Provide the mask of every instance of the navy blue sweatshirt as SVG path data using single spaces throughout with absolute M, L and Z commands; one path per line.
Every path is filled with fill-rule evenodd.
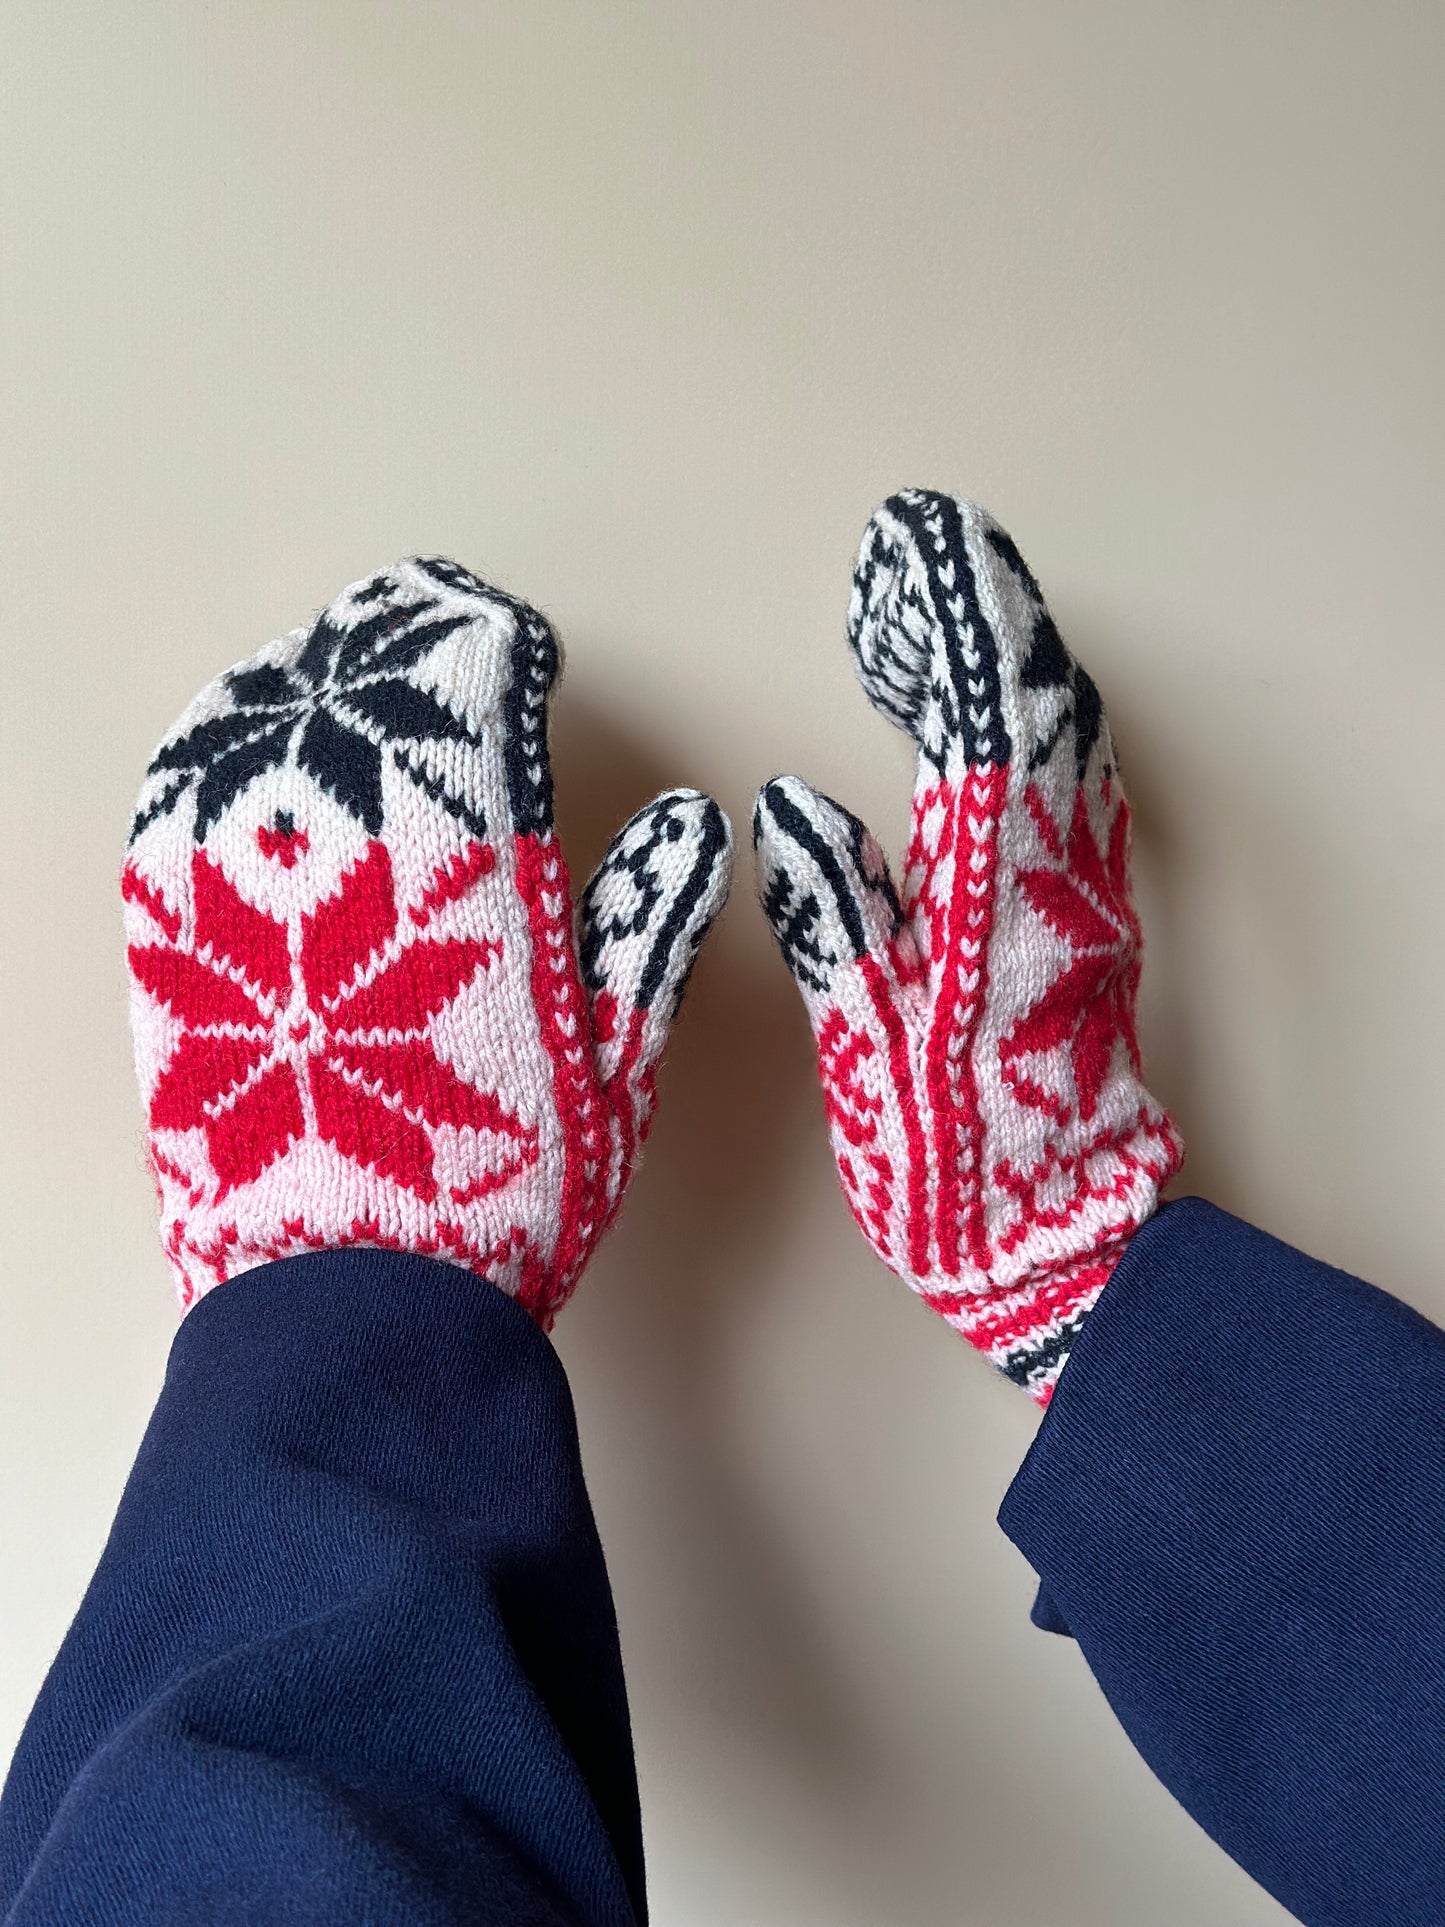
M 6 1926 L 427 1927 L 629 1927 L 646 1919 L 636 1786 L 612 1600 L 581 1473 L 571 1401 L 555 1352 L 522 1311 L 463 1271 L 430 1260 L 354 1249 L 290 1259 L 236 1278 L 189 1313 L 98 1572 L 28 1723 L 0 1807 L 0 1919 Z M 1153 1769 L 1213 1838 L 1308 1927 L 1441 1927 L 1445 1920 L 1445 1335 L 1394 1300 L 1195 1200 L 1169 1205 L 1136 1237 L 1089 1320 L 1000 1518 L 1041 1578 L 1037 1623 L 1075 1638 L 1120 1720 Z

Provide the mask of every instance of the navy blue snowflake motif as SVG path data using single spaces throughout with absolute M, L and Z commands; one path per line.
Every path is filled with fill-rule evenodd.
M 349 606 L 384 605 L 346 628 L 334 621 L 330 609 L 318 617 L 293 665 L 245 664 L 223 678 L 234 708 L 162 746 L 147 775 L 170 778 L 157 796 L 139 811 L 131 828 L 132 840 L 194 788 L 196 794 L 195 841 L 202 842 L 212 824 L 254 779 L 291 758 L 374 836 L 383 823 L 382 758 L 389 753 L 397 767 L 481 838 L 487 829 L 474 809 L 418 764 L 404 748 L 471 739 L 465 720 L 407 678 L 426 654 L 453 631 L 475 619 L 475 612 L 439 614 L 436 601 L 411 600 L 395 606 L 385 604 L 398 585 L 384 573 L 350 594 Z M 439 572 L 443 565 L 422 564 L 450 587 L 466 586 Z

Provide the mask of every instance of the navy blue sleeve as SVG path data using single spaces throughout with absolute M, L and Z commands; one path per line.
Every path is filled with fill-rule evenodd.
M 999 1520 L 1042 1579 L 1038 1623 L 1072 1633 L 1120 1721 L 1154 1771 L 1214 1839 L 1308 1927 L 1440 1927 L 1445 1920 L 1445 1334 L 1373 1286 L 1323 1265 L 1197 1199 L 1168 1205 L 1135 1238 L 1087 1324 Z
M 550 1343 L 508 1298 L 463 1270 L 427 1259 L 359 1250 L 298 1257 L 237 1277 L 202 1301 L 177 1333 L 163 1390 L 95 1578 L 26 1728 L 0 1807 L 0 1918 L 10 1927 L 142 1927 L 301 1923 L 314 1927 L 459 1927 L 635 1927 L 645 1916 L 636 1784 L 612 1599 L 582 1477 L 568 1386 Z

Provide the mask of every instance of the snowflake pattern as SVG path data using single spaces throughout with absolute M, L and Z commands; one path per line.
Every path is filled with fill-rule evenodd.
M 413 751 L 471 737 L 466 720 L 409 678 L 431 650 L 454 631 L 475 620 L 475 611 L 442 613 L 436 600 L 391 601 L 397 586 L 384 572 L 363 586 L 352 599 L 364 611 L 352 627 L 342 626 L 333 608 L 318 616 L 293 663 L 251 662 L 222 678 L 232 710 L 206 719 L 160 747 L 146 774 L 161 785 L 133 819 L 131 841 L 193 791 L 197 800 L 193 836 L 199 845 L 215 821 L 256 778 L 292 759 L 375 837 L 383 828 L 382 762 L 389 753 L 398 768 L 480 839 L 487 827 L 469 803 L 431 778 Z
M 1071 960 L 1003 1040 L 1000 1052 L 1005 1074 L 1022 1100 L 1062 1113 L 1055 1099 L 1017 1071 L 1019 1058 L 1063 1047 L 1070 1061 L 1080 1120 L 1091 1121 L 1121 1040 L 1135 1076 L 1142 1074 L 1134 1011 L 1141 972 L 1142 934 L 1128 886 L 1129 815 L 1122 803 L 1114 816 L 1106 852 L 1101 854 L 1091 826 L 1085 794 L 1078 789 L 1066 846 L 1034 792 L 1029 801 L 1045 847 L 1063 866 L 1020 869 L 1016 885 L 1033 911 L 1068 945 Z
M 471 1128 L 505 1149 L 468 1192 L 469 1199 L 500 1187 L 538 1158 L 537 1133 L 492 1093 L 464 1080 L 432 1048 L 430 1023 L 485 970 L 501 948 L 496 942 L 401 936 L 390 854 L 374 839 L 336 893 L 300 919 L 294 944 L 287 927 L 243 898 L 205 852 L 193 853 L 194 929 L 189 946 L 167 930 L 168 941 L 130 947 L 129 964 L 138 982 L 182 1024 L 182 1037 L 151 1095 L 151 1131 L 203 1129 L 220 1199 L 258 1176 L 308 1133 L 430 1203 L 438 1194 L 432 1133 L 439 1127 Z

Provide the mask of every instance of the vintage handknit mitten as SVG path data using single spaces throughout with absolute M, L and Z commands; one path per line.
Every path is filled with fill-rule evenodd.
M 559 660 L 554 632 L 537 612 L 447 561 L 410 559 L 347 589 L 318 618 L 221 676 L 195 700 L 155 755 L 142 790 L 123 873 L 135 1048 L 168 1257 L 185 1307 L 211 1287 L 248 1269 L 301 1251 L 359 1244 L 433 1255 L 484 1275 L 548 1325 L 616 1212 L 653 1112 L 655 1069 L 698 947 L 727 893 L 731 855 L 728 822 L 711 799 L 686 789 L 659 796 L 618 834 L 581 900 L 576 943 L 568 871 L 554 831 L 545 715 Z
M 1013 541 L 974 504 L 911 490 L 889 499 L 868 524 L 855 570 L 849 618 L 849 644 L 870 701 L 918 741 L 919 764 L 902 904 L 876 841 L 851 814 L 794 777 L 775 779 L 760 793 L 754 824 L 764 908 L 812 1019 L 835 1158 L 851 1210 L 880 1257 L 1011 1378 L 1047 1403 L 1079 1329 L 1127 1244 L 1182 1161 L 1182 1146 L 1170 1119 L 1142 1085 L 1135 1024 L 1141 938 L 1129 883 L 1129 814 L 1097 688 L 1067 650 Z

